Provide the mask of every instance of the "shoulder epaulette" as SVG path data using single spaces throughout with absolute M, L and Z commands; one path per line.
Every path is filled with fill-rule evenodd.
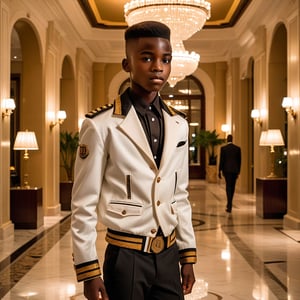
M 179 115 L 185 119 L 187 119 L 187 116 L 184 112 L 180 111 L 169 105 L 168 106 L 168 107 L 170 111 L 172 114 L 173 115 L 177 115 L 175 114 Z
M 85 117 L 89 118 L 93 118 L 99 114 L 112 108 L 113 106 L 113 104 L 108 104 L 103 106 L 102 106 L 95 109 L 86 114 Z

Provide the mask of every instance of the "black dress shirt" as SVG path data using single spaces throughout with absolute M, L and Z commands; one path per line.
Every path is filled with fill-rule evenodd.
M 142 98 L 138 98 L 130 92 L 130 98 L 138 116 L 147 138 L 153 155 L 153 157 L 156 163 L 157 167 L 159 167 L 162 154 L 163 147 L 164 133 L 164 128 L 163 115 L 162 113 L 160 99 L 158 95 L 157 96 L 150 105 L 145 102 Z

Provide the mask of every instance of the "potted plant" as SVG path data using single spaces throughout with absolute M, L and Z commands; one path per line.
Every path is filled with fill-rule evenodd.
M 74 168 L 75 161 L 77 149 L 79 144 L 79 133 L 77 132 L 74 133 L 66 131 L 60 132 L 60 151 L 61 167 L 64 168 L 67 179 L 67 181 L 60 182 L 60 201 L 62 210 L 71 210 L 71 193 L 73 184 Z
M 206 177 L 209 183 L 210 182 L 217 182 L 217 161 L 216 146 L 220 145 L 225 142 L 225 140 L 218 137 L 220 136 L 216 133 L 216 130 L 211 131 L 207 130 L 200 130 L 200 132 L 196 134 L 195 139 L 194 137 L 193 145 L 202 147 L 206 149 L 208 160 L 208 165 L 206 168 Z

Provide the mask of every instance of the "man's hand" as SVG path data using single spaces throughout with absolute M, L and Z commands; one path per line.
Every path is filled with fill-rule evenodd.
M 195 282 L 195 278 L 193 268 L 193 264 L 183 264 L 181 268 L 182 286 L 184 295 L 191 293 L 192 291 L 193 286 Z
M 99 277 L 100 278 L 95 278 L 90 280 L 84 281 L 84 296 L 89 300 L 101 300 L 99 299 L 105 300 L 109 300 L 108 295 L 107 295 L 103 280 Z M 99 297 L 99 291 L 101 295 L 101 298 Z

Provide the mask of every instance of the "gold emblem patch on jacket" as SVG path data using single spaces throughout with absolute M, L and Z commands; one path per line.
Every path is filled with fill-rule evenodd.
M 88 146 L 84 144 L 80 144 L 79 147 L 79 154 L 80 158 L 85 159 L 89 154 Z

